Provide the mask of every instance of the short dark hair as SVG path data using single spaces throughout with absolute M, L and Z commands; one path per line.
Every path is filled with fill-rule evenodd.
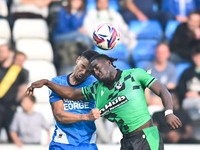
M 98 59 L 102 59 L 102 58 L 110 61 L 113 67 L 117 67 L 112 63 L 118 59 L 116 58 L 110 57 L 104 54 L 97 54 L 99 55 L 95 55 L 89 60 L 90 64 L 93 60 Z
M 93 56 L 100 54 L 99 53 L 93 50 L 87 50 L 83 52 L 81 52 L 83 53 L 79 56 L 84 57 L 89 61 Z

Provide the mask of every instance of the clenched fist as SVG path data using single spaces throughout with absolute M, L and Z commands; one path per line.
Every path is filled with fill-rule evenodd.
M 95 108 L 93 109 L 92 109 L 88 115 L 89 120 L 95 120 L 99 118 L 100 118 L 100 113 L 99 109 Z

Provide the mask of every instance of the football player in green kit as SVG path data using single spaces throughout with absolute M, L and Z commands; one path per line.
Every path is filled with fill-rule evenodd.
M 171 96 L 167 89 L 162 85 L 152 76 L 142 69 L 137 68 L 135 69 L 123 70 L 123 71 L 116 69 L 113 63 L 116 59 L 107 56 L 103 54 L 99 54 L 92 57 L 90 61 L 90 67 L 91 73 L 99 80 L 88 87 L 84 87 L 80 89 L 74 89 L 70 87 L 58 85 L 45 79 L 40 80 L 33 83 L 31 85 L 27 90 L 27 94 L 32 95 L 34 88 L 39 88 L 45 85 L 50 88 L 62 97 L 70 99 L 80 99 L 85 98 L 89 100 L 94 98 L 96 101 L 96 106 L 101 114 L 102 117 L 104 117 L 113 122 L 116 122 L 119 128 L 123 135 L 123 137 L 121 140 L 121 150 L 164 150 L 164 145 L 161 138 L 159 133 L 157 127 L 153 125 L 152 121 L 147 105 L 144 93 L 145 88 L 149 88 L 156 94 L 161 97 L 163 104 L 165 108 L 165 114 L 166 120 L 169 125 L 172 129 L 180 128 L 182 124 L 178 117 L 173 114 L 173 104 Z

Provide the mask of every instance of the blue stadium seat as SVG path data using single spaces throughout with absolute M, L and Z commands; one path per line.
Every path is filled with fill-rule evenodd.
M 109 8 L 111 9 L 115 9 L 113 10 L 119 11 L 120 10 L 119 1 L 117 0 L 109 0 Z
M 138 42 L 136 46 L 134 48 L 132 54 L 132 58 L 134 63 L 137 64 L 137 62 L 144 61 L 152 61 L 154 59 L 155 55 L 155 50 L 158 43 L 158 41 L 156 40 L 138 40 Z
M 136 68 L 140 68 L 144 69 L 151 61 L 141 60 L 143 61 L 139 61 L 135 62 L 135 66 Z
M 159 22 L 154 20 L 146 21 L 143 22 L 141 21 L 134 20 L 130 22 L 129 26 L 130 30 L 134 32 L 136 35 L 137 39 L 148 39 L 161 40 L 163 35 L 162 27 L 161 26 Z
M 165 12 L 167 11 L 169 6 L 168 5 L 168 0 L 162 0 L 161 5 L 161 9 L 164 13 Z
M 169 20 L 167 23 L 165 31 L 165 37 L 167 41 L 170 41 L 177 27 L 177 26 L 181 23 L 175 20 Z
M 95 47 L 95 51 L 99 52 L 97 53 L 105 54 L 109 56 L 114 58 L 118 58 L 120 60 L 125 60 L 126 62 L 127 58 L 128 60 L 129 54 L 127 47 L 122 43 L 118 43 L 118 45 L 112 49 L 110 50 L 103 50 L 97 47 Z
M 178 63 L 176 66 L 177 75 L 177 79 L 178 81 L 181 75 L 185 70 L 191 66 L 191 63 L 187 62 L 182 62 L 184 63 Z
M 113 10 L 119 11 L 120 8 L 118 0 L 109 0 L 109 8 L 111 9 L 115 9 Z M 87 10 L 95 9 L 96 7 L 96 0 L 87 0 L 86 5 Z
M 96 0 L 86 0 L 86 9 L 89 10 L 97 8 L 96 7 Z
M 125 61 L 118 60 L 113 63 L 116 67 L 118 69 L 123 70 L 130 69 L 131 68 L 130 64 Z
M 196 3 L 199 10 L 200 8 L 200 0 L 196 0 Z

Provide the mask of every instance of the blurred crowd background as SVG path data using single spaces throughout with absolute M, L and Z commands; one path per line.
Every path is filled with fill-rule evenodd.
M 58 75 L 70 73 L 75 65 L 75 60 L 84 50 L 91 49 L 119 59 L 115 63 L 116 67 L 122 70 L 137 67 L 143 68 L 153 75 L 168 88 L 172 95 L 174 103 L 174 113 L 182 119 L 183 127 L 177 130 L 170 130 L 166 124 L 164 118 L 163 106 L 161 100 L 148 89 L 145 92 L 148 106 L 154 122 L 158 126 L 165 143 L 200 143 L 200 12 L 200 0 L 0 0 L 0 143 L 13 143 L 13 139 L 20 137 L 24 138 L 24 144 L 44 144 L 50 141 L 52 132 L 54 127 L 54 121 L 48 98 L 48 89 L 45 87 L 35 90 L 35 97 L 24 97 L 25 90 L 30 83 L 43 78 L 50 79 Z M 118 28 L 120 35 L 120 43 L 112 50 L 108 51 L 104 51 L 96 47 L 92 40 L 92 32 L 100 23 L 110 23 Z M 96 120 L 97 130 L 97 143 L 106 144 L 118 144 L 121 137 L 121 135 L 116 125 L 103 119 Z M 33 139 L 29 139 L 29 134 L 36 133 Z M 35 116 L 30 118 L 26 114 L 32 114 L 33 111 Z M 22 137 L 21 133 L 27 133 Z

